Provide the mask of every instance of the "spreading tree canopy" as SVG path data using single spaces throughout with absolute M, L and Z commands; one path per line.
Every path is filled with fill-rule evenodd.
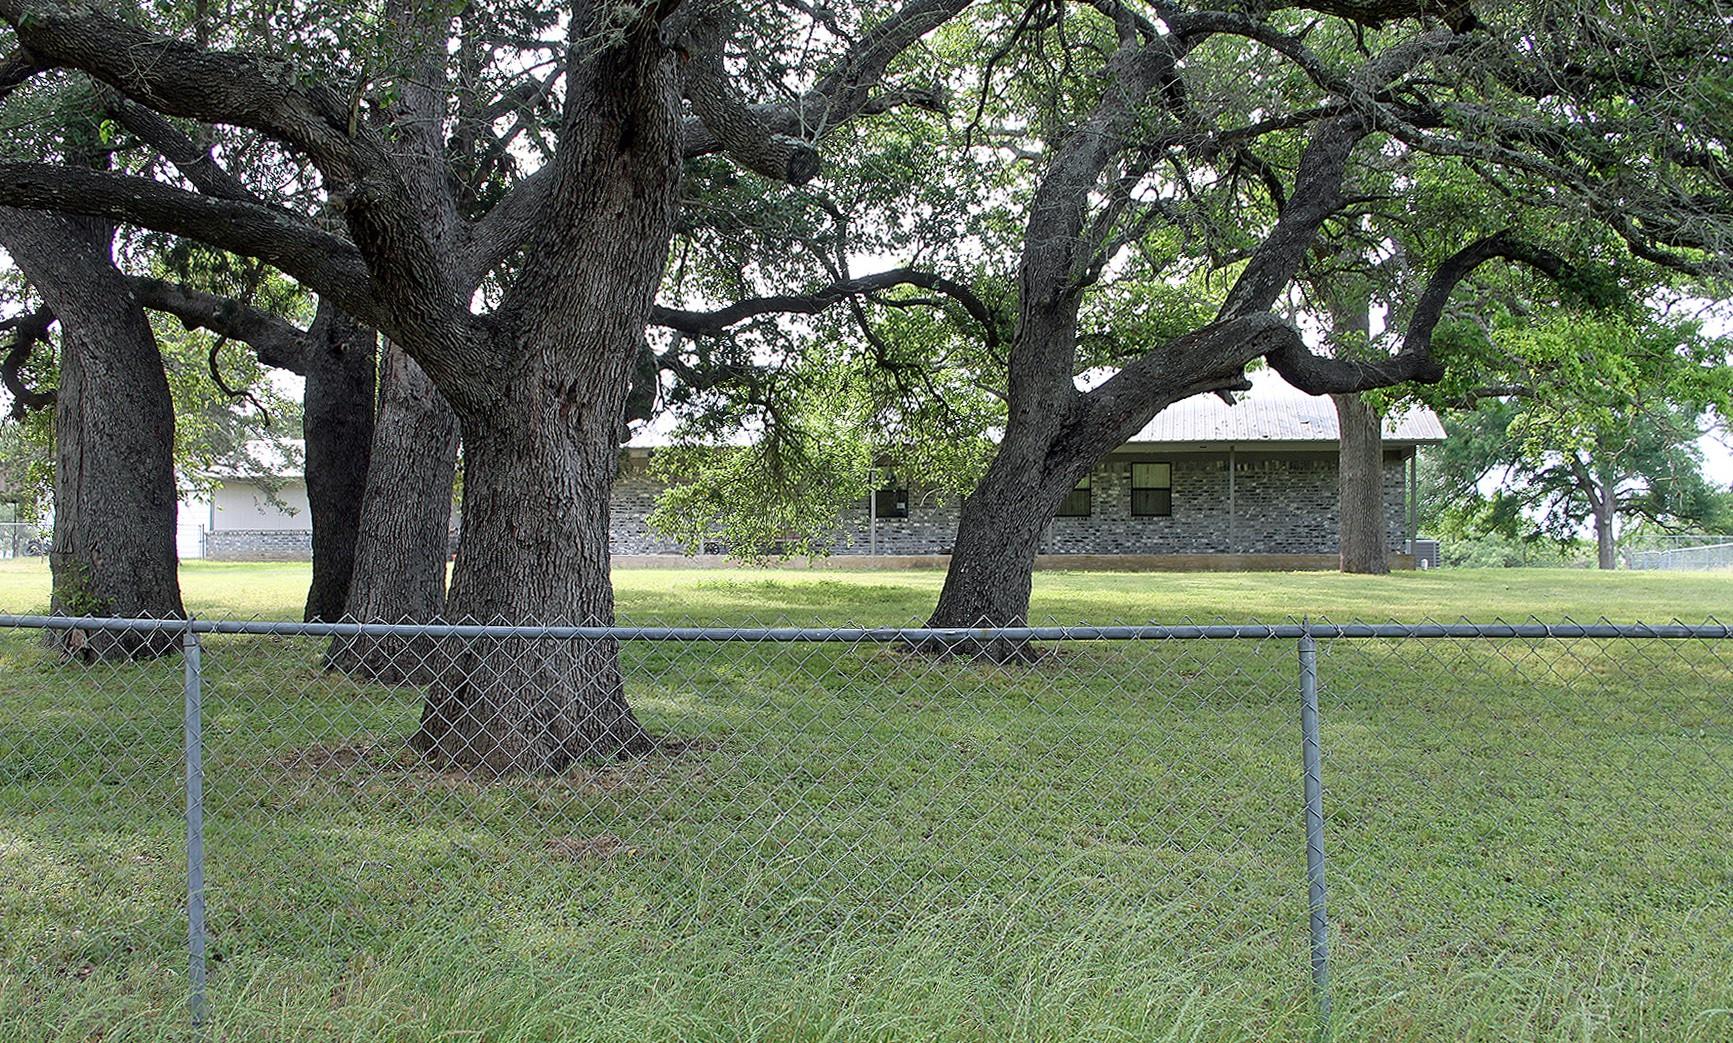
M 1696 2 L 1653 8 L 1568 2 L 1433 5 L 1314 3 L 1258 6 L 1108 2 L 977 4 L 937 36 L 934 48 L 954 100 L 948 111 L 858 129 L 902 144 L 906 177 L 890 190 L 870 163 L 840 169 L 799 215 L 780 203 L 761 210 L 763 234 L 796 245 L 754 268 L 728 252 L 744 233 L 716 244 L 728 270 L 787 282 L 789 265 L 808 264 L 810 286 L 830 285 L 852 251 L 933 269 L 937 289 L 883 288 L 819 328 L 792 358 L 770 330 L 747 350 L 707 349 L 746 373 L 721 407 L 766 429 L 816 415 L 791 401 L 811 382 L 783 378 L 818 366 L 861 373 L 866 396 L 841 399 L 877 429 L 868 458 L 913 444 L 900 424 L 941 414 L 995 442 L 966 488 L 951 570 L 932 621 L 945 625 L 1018 622 L 1027 611 L 1031 562 L 1046 521 L 1089 467 L 1170 403 L 1194 394 L 1244 389 L 1246 367 L 1263 362 L 1309 393 L 1348 394 L 1443 379 L 1449 362 L 1434 342 L 1485 278 L 1527 278 L 1541 307 L 1590 305 L 1642 268 L 1661 269 L 1711 292 L 1727 272 L 1733 200 L 1726 136 L 1733 110 L 1725 73 L 1733 48 L 1725 12 Z M 1382 314 L 1381 331 L 1345 349 L 1305 333 L 1306 289 L 1348 283 Z M 733 485 L 775 491 L 803 457 L 768 450 L 802 441 L 779 435 L 756 454 L 732 453 Z M 727 524 L 722 493 L 683 494 L 698 524 Z M 910 314 L 923 306 L 947 317 L 936 323 Z
M 935 101 L 919 82 L 901 83 L 892 66 L 904 52 L 967 5 L 965 0 L 823 8 L 770 5 L 750 11 L 722 3 L 581 4 L 566 11 L 507 4 L 454 7 L 394 0 L 378 6 L 280 5 L 214 18 L 208 8 L 128 8 L 119 15 L 53 0 L 0 0 L 12 39 L 0 43 L 0 91 L 66 76 L 85 76 L 136 105 L 192 128 L 233 129 L 318 187 L 323 204 L 315 215 L 284 206 L 213 154 L 208 165 L 228 173 L 200 185 L 188 176 L 142 176 L 48 160 L 0 163 L 0 204 L 107 217 L 264 260 L 402 348 L 455 411 L 464 439 L 463 534 L 447 603 L 450 615 L 483 619 L 611 622 L 607 504 L 626 407 L 680 206 L 684 162 L 720 155 L 754 176 L 802 184 L 820 172 L 819 140 L 857 117 Z M 552 649 L 465 649 L 433 684 L 417 743 L 436 758 L 506 770 L 556 768 L 574 759 L 642 750 L 649 741 L 626 703 L 612 644 L 585 641 Z

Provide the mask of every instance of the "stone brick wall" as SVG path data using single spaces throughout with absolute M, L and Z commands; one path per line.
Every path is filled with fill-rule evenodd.
M 1227 454 L 1127 454 L 1111 457 L 1092 472 L 1092 516 L 1055 518 L 1050 522 L 1041 552 L 1053 554 L 1178 554 L 1235 553 L 1330 554 L 1337 553 L 1339 500 L 1337 458 L 1334 453 L 1235 453 L 1231 513 Z M 1134 462 L 1166 462 L 1172 465 L 1172 515 L 1163 517 L 1134 517 L 1131 513 L 1130 465 Z M 1383 473 L 1389 547 L 1398 549 L 1404 540 L 1403 461 L 1394 455 L 1386 457 Z
M 209 560 L 282 561 L 312 560 L 312 534 L 310 530 L 281 529 L 277 530 L 259 530 L 234 529 L 211 531 L 205 534 L 205 555 Z
M 1046 554 L 1194 554 L 1227 553 L 1332 554 L 1337 552 L 1338 464 L 1334 453 L 1236 453 L 1232 520 L 1230 526 L 1227 454 L 1118 454 L 1092 472 L 1092 516 L 1052 519 L 1040 548 Z M 864 504 L 845 512 L 835 554 L 928 555 L 950 553 L 954 539 L 959 508 L 930 490 L 911 489 L 909 518 L 878 518 L 875 539 L 868 531 L 869 512 Z M 681 550 L 643 525 L 661 486 L 639 470 L 624 469 L 614 491 L 611 539 L 616 554 L 670 554 Z M 1163 517 L 1131 516 L 1130 464 L 1139 460 L 1172 464 L 1172 516 Z M 1390 454 L 1383 466 L 1389 547 L 1399 549 L 1405 537 L 1404 474 L 1402 459 Z
M 942 498 L 935 490 L 910 489 L 908 518 L 877 518 L 875 531 L 868 528 L 872 520 L 868 507 L 864 504 L 845 513 L 842 519 L 842 534 L 834 548 L 837 554 L 923 555 L 949 552 L 954 541 L 959 512 L 958 503 Z
M 656 504 L 656 499 L 663 487 L 661 483 L 649 477 L 641 469 L 622 464 L 620 475 L 615 481 L 611 498 L 610 545 L 612 552 L 618 554 L 679 554 L 684 550 L 676 542 L 652 531 L 644 522 Z
M 1097 466 L 1092 475 L 1092 516 L 1055 518 L 1049 524 L 1040 549 L 1043 554 L 1335 554 L 1337 549 L 1337 461 L 1334 453 L 1236 453 L 1230 525 L 1227 454 L 1120 454 Z M 870 535 L 865 503 L 844 513 L 835 554 L 931 555 L 951 552 L 959 509 L 930 490 L 911 489 L 909 518 L 878 518 L 875 535 Z M 649 529 L 645 522 L 663 486 L 647 475 L 640 461 L 625 463 L 613 491 L 610 539 L 615 555 L 663 555 L 683 552 L 675 542 Z M 207 534 L 207 556 L 215 560 L 308 560 L 311 556 L 311 533 L 306 530 L 218 530 Z M 1141 460 L 1172 464 L 1172 516 L 1131 517 L 1130 464 Z M 1399 549 L 1405 537 L 1404 472 L 1402 460 L 1389 455 L 1384 465 L 1385 497 L 1390 548 Z

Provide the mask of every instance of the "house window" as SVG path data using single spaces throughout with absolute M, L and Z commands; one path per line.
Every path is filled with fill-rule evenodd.
M 907 488 L 885 488 L 874 491 L 874 515 L 879 519 L 894 518 L 907 518 L 909 514 L 909 497 Z
M 1131 478 L 1131 516 L 1136 517 L 1163 517 L 1172 515 L 1172 492 L 1171 465 L 1167 463 L 1133 463 Z
M 1089 476 L 1084 476 L 1062 502 L 1058 512 L 1059 517 L 1089 517 L 1092 513 L 1092 494 Z

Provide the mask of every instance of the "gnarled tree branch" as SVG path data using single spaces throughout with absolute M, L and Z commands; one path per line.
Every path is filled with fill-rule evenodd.
M 1265 355 L 1272 367 L 1292 386 L 1313 394 L 1353 393 L 1408 382 L 1434 383 L 1443 378 L 1445 369 L 1431 352 L 1432 336 L 1453 291 L 1480 266 L 1496 257 L 1528 265 L 1556 280 L 1566 277 L 1571 269 L 1560 256 L 1501 231 L 1468 244 L 1440 264 L 1428 281 L 1405 330 L 1399 350 L 1383 359 L 1333 358 L 1315 354 L 1297 337 Z
M 806 294 L 775 295 L 741 301 L 720 309 L 704 312 L 656 306 L 652 311 L 651 322 L 693 337 L 720 335 L 732 327 L 754 318 L 776 314 L 816 315 L 838 303 L 902 286 L 913 286 L 943 294 L 961 306 L 982 328 L 986 344 L 991 348 L 999 343 L 997 324 L 990 309 L 967 286 L 935 273 L 909 267 L 899 268 L 838 281 Z
M 386 318 L 370 290 L 367 269 L 354 245 L 341 237 L 315 228 L 286 211 L 254 203 L 210 197 L 144 178 L 52 164 L 0 163 L 0 205 L 112 218 L 149 229 L 184 236 L 268 262 L 338 303 L 347 313 L 369 320 Z
M 263 204 L 251 190 L 219 164 L 209 150 L 200 146 L 161 114 L 129 101 L 110 88 L 101 92 L 102 103 L 108 114 L 140 140 L 154 148 L 167 160 L 201 193 L 217 198 Z
M 329 174 L 351 182 L 358 171 L 356 141 L 350 126 L 350 105 L 336 92 L 319 82 L 308 82 L 291 62 L 233 51 L 209 50 L 102 13 L 93 7 L 64 5 L 50 0 L 0 0 L 0 19 L 12 25 L 24 49 L 41 65 L 82 70 L 160 113 L 254 128 L 305 152 Z
M 760 111 L 736 96 L 723 51 L 733 28 L 730 14 L 715 6 L 691 21 L 683 91 L 706 130 L 719 142 L 722 150 L 746 168 L 774 180 L 802 186 L 819 172 L 819 153 L 810 139 L 776 130 Z
M 174 315 L 188 329 L 204 329 L 228 339 L 244 342 L 254 349 L 263 364 L 305 375 L 310 345 L 308 332 L 277 316 L 235 300 L 160 279 L 138 276 L 129 278 L 129 287 L 139 304 L 148 309 Z
M 0 332 L 11 331 L 13 336 L 0 363 L 0 383 L 11 396 L 10 413 L 15 420 L 22 420 L 29 411 L 46 408 L 54 404 L 58 393 L 54 389 L 38 390 L 30 388 L 24 384 L 21 370 L 37 344 L 46 341 L 50 327 L 57 321 L 53 311 L 45 306 L 0 322 Z

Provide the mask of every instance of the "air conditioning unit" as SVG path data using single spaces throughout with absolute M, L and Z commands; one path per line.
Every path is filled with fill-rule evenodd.
M 1416 539 L 1409 541 L 1405 541 L 1403 549 L 1405 553 L 1413 554 L 1415 568 L 1425 569 L 1438 568 L 1440 561 L 1440 546 L 1439 541 L 1432 539 Z

